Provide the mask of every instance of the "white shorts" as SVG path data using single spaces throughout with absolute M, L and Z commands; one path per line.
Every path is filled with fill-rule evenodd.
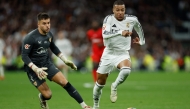
M 129 59 L 127 60 L 131 61 L 130 59 L 129 52 L 127 51 L 117 52 L 119 51 L 104 50 L 104 52 L 101 58 L 101 60 L 99 64 L 99 68 L 98 66 L 97 72 L 101 74 L 105 74 L 109 73 L 116 67 L 117 67 L 118 64 L 124 60 Z

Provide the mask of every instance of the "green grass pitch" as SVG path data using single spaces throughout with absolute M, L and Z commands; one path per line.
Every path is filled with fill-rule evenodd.
M 103 93 L 100 104 L 100 109 L 126 109 L 129 107 L 134 107 L 137 109 L 190 109 L 190 73 L 186 72 L 173 73 L 161 72 L 144 72 L 146 71 L 140 72 L 132 72 L 128 78 L 123 84 L 118 87 L 118 99 L 116 103 L 111 103 L 109 99 L 110 91 L 110 86 L 112 82 L 116 78 L 117 74 L 116 71 L 110 74 L 105 87 L 103 89 Z M 27 77 L 25 73 L 21 71 L 17 71 L 13 72 L 5 72 L 5 80 L 0 81 L 0 109 L 40 109 L 39 104 L 38 95 L 38 91 L 32 86 Z M 52 99 L 48 102 L 50 109 L 81 109 L 80 105 L 72 98 L 68 95 L 66 91 L 58 85 L 54 83 L 47 80 L 47 82 L 53 93 Z M 77 72 L 69 74 L 69 80 L 72 85 L 77 89 L 82 96 L 85 101 L 88 105 L 92 106 L 93 102 L 92 97 L 92 87 L 88 88 L 84 88 L 84 83 L 89 83 L 89 82 L 93 84 L 92 78 L 90 73 L 86 73 L 82 74 Z

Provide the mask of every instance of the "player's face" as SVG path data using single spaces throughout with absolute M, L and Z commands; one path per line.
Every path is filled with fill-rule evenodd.
M 114 15 L 116 19 L 120 21 L 124 19 L 125 9 L 125 5 L 114 5 L 113 10 Z
M 49 32 L 50 30 L 50 19 L 43 19 L 39 21 L 38 22 L 38 28 L 41 34 L 45 34 Z
M 99 25 L 97 21 L 93 21 L 92 24 L 92 28 L 94 29 L 98 29 Z

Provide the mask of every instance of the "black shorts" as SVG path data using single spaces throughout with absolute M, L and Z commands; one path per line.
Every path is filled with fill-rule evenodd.
M 32 69 L 29 69 L 27 72 L 28 77 L 30 81 L 36 88 L 40 86 L 40 85 L 46 81 L 45 79 L 40 80 L 36 74 Z M 51 64 L 47 65 L 48 70 L 47 68 L 46 72 L 48 73 L 47 77 L 51 82 L 51 80 L 55 74 L 59 72 L 60 71 L 57 67 L 56 68 L 54 64 Z

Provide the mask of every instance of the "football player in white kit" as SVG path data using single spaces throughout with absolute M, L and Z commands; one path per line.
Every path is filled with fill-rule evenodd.
M 129 75 L 131 71 L 131 62 L 130 57 L 128 51 L 131 47 L 131 36 L 133 28 L 134 28 L 137 33 L 139 37 L 134 38 L 132 42 L 136 44 L 141 45 L 145 44 L 144 34 L 141 25 L 138 20 L 137 17 L 130 15 L 125 14 L 125 5 L 123 1 L 122 0 L 118 0 L 114 2 L 113 7 L 113 14 L 106 16 L 103 22 L 103 28 L 102 33 L 105 47 L 98 69 L 97 68 L 98 77 L 93 89 L 93 100 L 94 102 L 93 109 L 99 109 L 99 103 L 102 91 L 102 89 L 105 85 L 108 75 L 112 71 L 114 67 L 118 68 L 120 71 L 116 79 L 111 85 L 111 92 L 110 99 L 112 103 L 116 102 L 117 98 L 117 89 L 118 85 L 124 82 Z
M 66 58 L 71 58 L 72 52 L 73 52 L 73 48 L 72 44 L 70 40 L 66 38 L 65 33 L 63 30 L 61 31 L 59 31 L 57 35 L 58 37 L 58 39 L 56 39 L 55 43 L 57 46 L 58 47 L 59 47 L 61 52 L 63 53 Z M 68 79 L 68 72 L 69 68 L 65 63 L 64 64 L 60 58 L 57 58 L 57 56 L 53 55 L 56 60 L 55 63 L 58 68 L 63 72 L 64 76 Z

